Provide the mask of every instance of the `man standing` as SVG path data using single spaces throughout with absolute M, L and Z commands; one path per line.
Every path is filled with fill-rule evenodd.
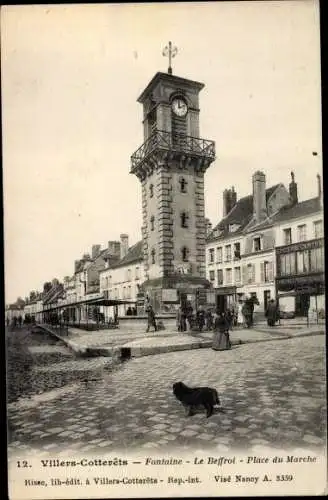
M 150 306 L 149 304 L 147 313 L 148 315 L 148 321 L 146 333 L 147 332 L 148 334 L 150 327 L 154 327 L 154 330 L 156 333 L 157 329 L 156 320 L 154 311 L 151 305 Z

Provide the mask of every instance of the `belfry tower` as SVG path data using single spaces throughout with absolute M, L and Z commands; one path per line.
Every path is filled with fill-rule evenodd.
M 211 286 L 205 277 L 205 239 L 206 233 L 204 207 L 204 174 L 215 158 L 215 142 L 200 138 L 199 127 L 199 93 L 205 84 L 172 75 L 171 63 L 168 73 L 157 72 L 138 99 L 143 106 L 144 143 L 131 157 L 131 172 L 137 176 L 142 186 L 142 203 L 143 223 L 142 230 L 145 272 L 147 278 L 143 286 L 147 292 L 156 311 L 161 312 L 170 310 L 169 304 L 178 303 L 191 294 L 196 295 L 196 290 Z

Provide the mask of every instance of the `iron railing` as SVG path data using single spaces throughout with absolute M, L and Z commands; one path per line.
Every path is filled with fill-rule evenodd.
M 154 150 L 159 149 L 163 150 L 181 152 L 198 156 L 207 157 L 211 159 L 215 159 L 215 142 L 210 140 L 189 136 L 179 133 L 173 133 L 164 131 L 156 130 L 142 145 L 131 157 L 132 171 L 150 155 Z

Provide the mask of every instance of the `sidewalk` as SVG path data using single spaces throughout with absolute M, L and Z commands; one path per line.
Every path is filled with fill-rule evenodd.
M 44 329 L 51 332 L 59 338 L 78 355 L 93 356 L 104 356 L 116 358 L 125 357 L 123 358 L 138 357 L 162 353 L 211 347 L 213 332 L 190 333 L 192 332 L 181 333 L 176 331 L 163 330 L 158 332 L 130 332 L 126 329 L 87 331 L 75 328 L 69 328 L 68 335 L 61 336 L 47 326 L 39 325 Z M 296 329 L 294 325 L 288 326 L 282 325 L 271 328 L 264 323 L 256 326 L 252 329 L 236 329 L 229 333 L 232 345 L 236 345 L 286 339 L 298 337 L 317 335 L 323 335 L 325 331 L 324 325 L 298 326 Z

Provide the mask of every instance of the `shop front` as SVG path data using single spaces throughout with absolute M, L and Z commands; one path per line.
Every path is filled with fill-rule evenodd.
M 325 287 L 324 264 L 324 238 L 298 243 L 282 247 L 276 249 L 277 268 L 276 285 L 276 294 L 281 312 L 286 316 L 307 317 L 311 316 L 318 318 L 325 316 Z
M 216 298 L 215 302 L 216 306 L 216 310 L 219 312 L 223 312 L 230 308 L 234 307 L 233 306 L 237 301 L 237 289 L 234 285 L 233 287 L 220 287 L 215 289 L 215 294 Z

